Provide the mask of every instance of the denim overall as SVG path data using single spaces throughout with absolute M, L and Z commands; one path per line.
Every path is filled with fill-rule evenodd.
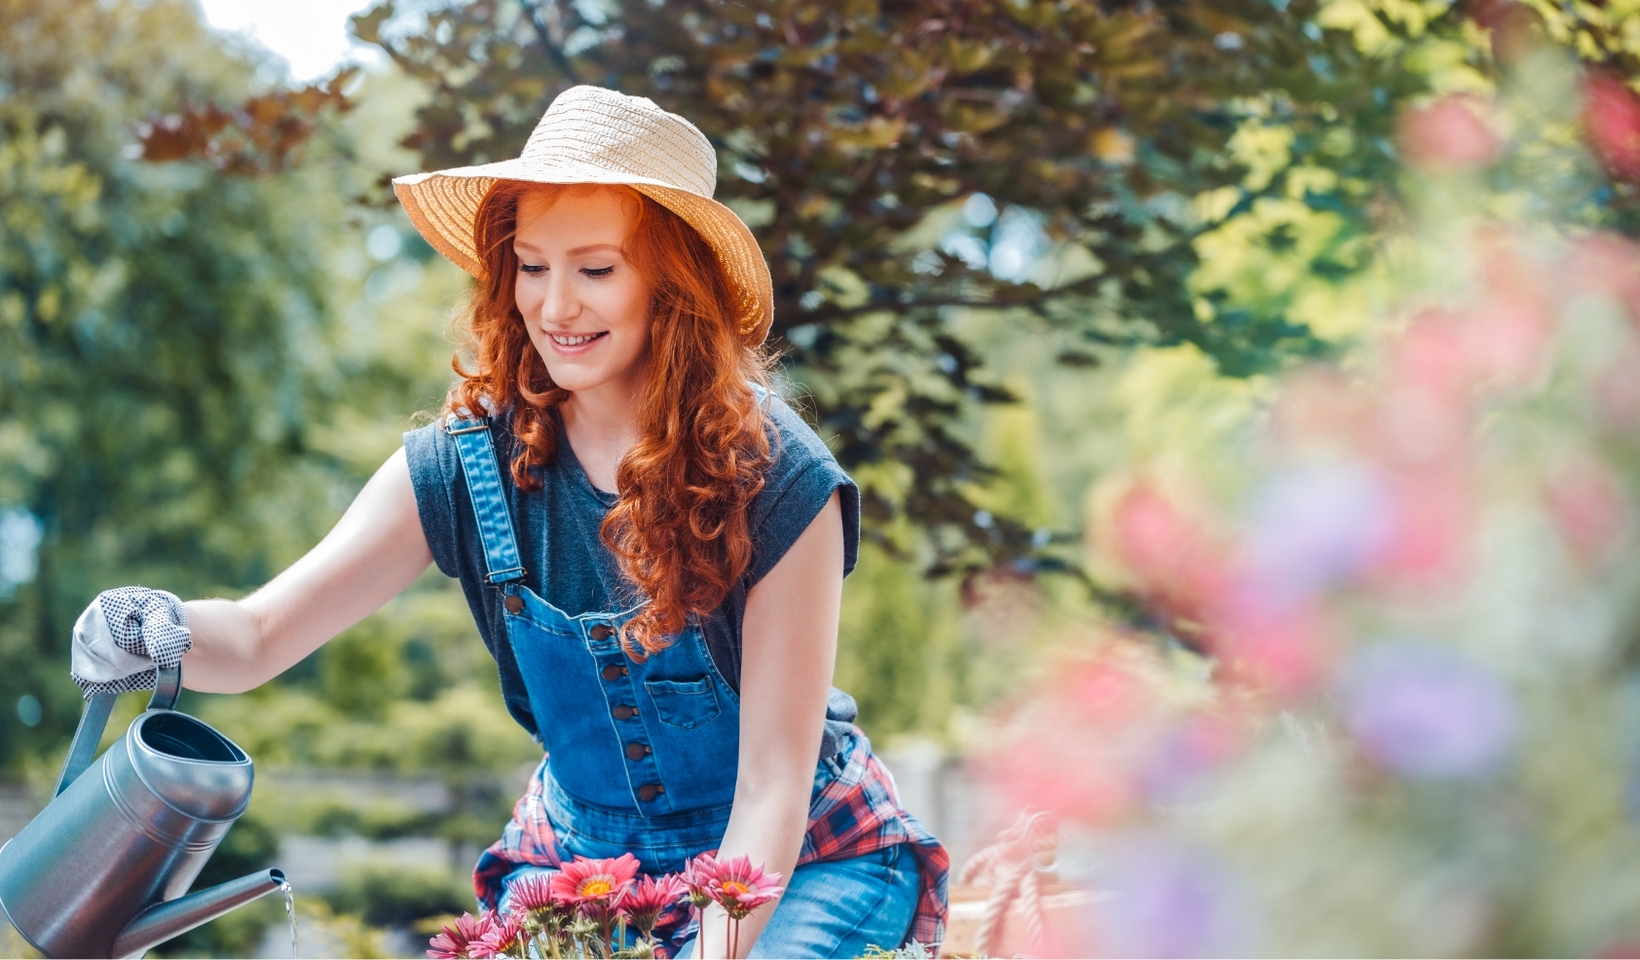
M 617 631 L 639 608 L 571 616 L 528 589 L 486 420 L 452 420 L 446 427 L 459 452 L 486 558 L 487 582 L 501 591 L 507 631 L 549 759 L 548 802 L 560 842 L 570 854 L 600 858 L 632 851 L 647 872 L 677 871 L 690 856 L 715 847 L 725 828 L 733 798 L 740 729 L 739 697 L 717 672 L 699 629 L 692 625 L 673 637 L 669 646 L 638 663 L 622 650 Z
M 718 847 L 729 822 L 738 767 L 740 715 L 738 695 L 718 672 L 699 629 L 692 625 L 673 637 L 670 645 L 639 663 L 626 655 L 618 640 L 618 629 L 641 608 L 571 616 L 528 589 L 487 421 L 451 419 L 444 427 L 457 446 L 485 554 L 487 583 L 501 591 L 507 632 L 547 754 L 544 800 L 562 857 L 606 858 L 632 852 L 647 874 L 678 873 L 692 856 Z M 754 948 L 752 956 L 854 956 L 871 944 L 897 945 L 917 900 L 918 869 L 904 844 L 849 860 L 800 866 L 788 880 L 787 891 Z M 843 772 L 836 757 L 817 763 L 813 796 Z M 546 872 L 543 868 L 521 867 L 511 877 Z M 693 951 L 692 938 L 683 945 L 684 957 Z

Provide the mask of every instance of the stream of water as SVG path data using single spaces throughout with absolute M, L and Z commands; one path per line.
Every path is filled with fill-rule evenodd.
M 287 881 L 281 885 L 280 890 L 284 897 L 291 938 L 291 956 L 295 959 L 298 955 L 297 932 L 297 925 L 294 910 L 294 894 L 292 885 Z

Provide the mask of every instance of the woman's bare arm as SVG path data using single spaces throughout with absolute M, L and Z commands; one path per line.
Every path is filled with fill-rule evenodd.
M 254 688 L 282 672 L 327 641 L 381 607 L 423 573 L 432 561 L 420 521 L 405 455 L 402 447 L 381 466 L 328 535 L 315 548 L 261 589 L 240 601 L 200 600 L 186 603 L 194 647 L 183 659 L 185 686 L 203 692 L 236 693 Z
M 745 610 L 740 691 L 741 722 L 738 777 L 732 811 L 719 857 L 746 855 L 789 880 L 801 849 L 835 659 L 842 589 L 844 544 L 840 500 L 836 494 L 773 569 L 750 592 Z M 696 957 L 726 957 L 723 911 L 714 905 L 704 915 Z M 774 907 L 760 908 L 741 923 L 738 947 L 744 957 L 765 925 Z

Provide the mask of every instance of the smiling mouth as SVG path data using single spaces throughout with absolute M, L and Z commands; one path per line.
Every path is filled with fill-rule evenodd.
M 597 333 L 576 335 L 563 335 L 553 334 L 549 335 L 553 342 L 561 346 L 570 347 L 587 344 L 607 335 L 607 331 Z

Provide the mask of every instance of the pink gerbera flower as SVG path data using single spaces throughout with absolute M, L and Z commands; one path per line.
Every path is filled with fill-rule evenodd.
M 469 948 L 469 955 L 476 958 L 526 957 L 527 945 L 522 928 L 522 917 L 516 913 L 498 916 L 491 915 L 489 928 L 480 939 Z
M 645 938 L 650 937 L 654 927 L 679 906 L 689 891 L 683 880 L 675 875 L 666 875 L 658 879 L 646 875 L 639 879 L 624 901 L 624 906 L 632 925 Z
M 549 910 L 559 903 L 552 889 L 552 878 L 546 875 L 534 874 L 511 882 L 508 886 L 510 893 L 509 907 L 512 911 L 527 914 Z
M 710 880 L 716 873 L 716 861 L 713 853 L 707 852 L 699 855 L 688 863 L 680 878 L 685 887 L 692 905 L 698 910 L 702 910 L 713 901 L 713 897 L 709 889 Z
M 441 932 L 430 940 L 426 955 L 433 960 L 462 960 L 471 956 L 471 948 L 475 942 L 482 940 L 489 931 L 495 916 L 489 912 L 477 918 L 465 912 L 454 924 L 444 926 Z
M 707 890 L 713 900 L 720 904 L 733 920 L 739 921 L 759 907 L 773 901 L 781 895 L 783 888 L 779 885 L 780 875 L 765 872 L 761 865 L 753 866 L 748 856 L 741 856 L 713 862 L 713 875 L 708 879 Z
M 617 858 L 596 860 L 578 857 L 572 862 L 561 866 L 560 872 L 553 876 L 550 883 L 550 895 L 555 901 L 574 906 L 590 919 L 603 923 L 611 919 L 626 893 L 632 886 L 639 869 L 639 860 L 629 853 Z

